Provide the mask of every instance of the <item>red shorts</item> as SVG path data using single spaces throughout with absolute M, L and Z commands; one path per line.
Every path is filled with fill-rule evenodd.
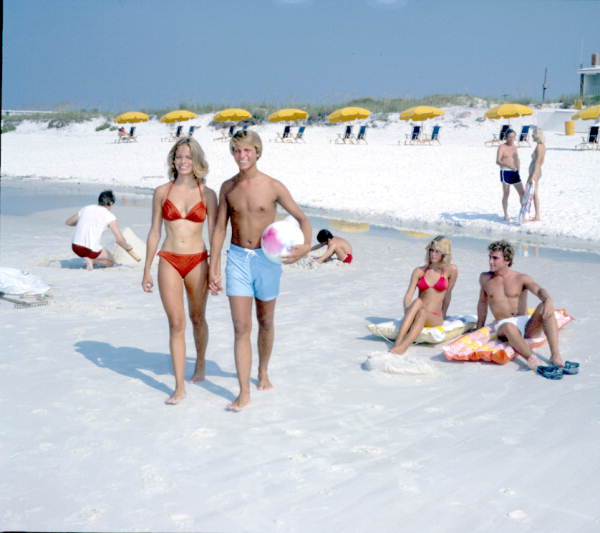
M 100 255 L 102 250 L 95 252 L 88 248 L 76 244 L 72 244 L 72 249 L 75 254 L 82 258 L 86 258 L 95 259 Z
M 349 264 L 352 262 L 353 258 L 352 254 L 347 254 L 345 258 L 345 259 L 341 262 Z

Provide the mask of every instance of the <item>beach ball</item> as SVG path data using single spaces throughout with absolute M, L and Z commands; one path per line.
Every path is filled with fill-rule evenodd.
M 275 263 L 282 263 L 282 256 L 290 255 L 290 247 L 304 243 L 304 236 L 296 220 L 292 217 L 288 217 L 284 220 L 272 223 L 264 231 L 261 238 L 261 247 L 266 257 L 271 261 Z

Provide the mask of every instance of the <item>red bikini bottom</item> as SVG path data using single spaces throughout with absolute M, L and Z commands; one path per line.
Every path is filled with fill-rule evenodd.
M 190 271 L 194 269 L 197 265 L 203 262 L 208 257 L 208 253 L 205 249 L 203 252 L 191 254 L 179 254 L 165 251 L 161 251 L 156 254 L 164 259 L 176 269 L 182 278 L 185 278 Z
M 100 255 L 102 250 L 96 252 L 86 247 L 75 244 L 72 244 L 72 251 L 77 255 L 82 258 L 86 258 L 87 257 L 91 259 L 96 259 Z

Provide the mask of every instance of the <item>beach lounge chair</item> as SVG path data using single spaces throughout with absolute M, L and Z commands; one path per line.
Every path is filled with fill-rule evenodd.
M 119 136 L 117 140 L 118 143 L 127 142 L 137 142 L 137 137 L 135 134 L 136 127 L 132 126 L 127 134 L 119 135 Z
M 277 133 L 275 139 L 272 140 L 275 142 L 290 142 L 292 141 L 291 134 L 291 127 L 290 125 L 286 125 L 282 133 Z
M 576 146 L 576 149 L 581 150 L 589 149 L 592 150 L 600 150 L 599 135 L 600 126 L 596 125 L 590 126 L 589 132 L 587 138 L 585 137 L 582 138 L 582 142 Z
M 441 129 L 441 125 L 434 125 L 432 129 L 431 137 L 429 138 L 425 138 L 420 141 L 422 144 L 426 144 L 431 145 L 435 142 L 436 142 L 441 145 L 439 138 L 439 134 Z
M 510 125 L 508 124 L 504 124 L 501 128 L 499 135 L 494 134 L 492 139 L 484 142 L 484 144 L 492 146 L 494 145 L 498 145 L 504 142 L 505 140 L 506 134 L 509 129 L 510 129 Z
M 183 129 L 183 125 L 179 125 L 176 130 L 174 134 L 168 135 L 170 136 L 161 138 L 162 143 L 163 142 L 171 142 L 175 141 L 181 137 Z
M 189 137 L 193 137 L 196 127 L 195 125 L 191 125 L 189 128 L 188 135 Z
M 526 125 L 522 126 L 521 131 L 518 138 L 517 143 L 518 146 L 524 145 L 531 146 L 529 139 L 530 132 L 531 126 L 529 125 Z
M 419 125 L 414 125 L 411 133 L 406 135 L 405 139 L 404 144 L 416 144 L 420 142 L 420 138 L 422 131 L 422 127 Z
M 353 144 L 358 144 L 362 142 L 366 144 L 368 144 L 366 140 L 366 135 L 367 125 L 361 125 L 359 129 L 359 131 L 356 137 L 355 138 L 353 134 L 350 140 Z
M 226 133 L 216 138 L 214 138 L 214 140 L 227 141 L 232 138 L 235 132 L 235 125 L 231 125 L 228 129 Z
M 352 125 L 348 125 L 345 129 L 344 134 L 337 134 L 337 136 L 334 140 L 334 143 L 339 144 L 344 143 L 344 144 L 353 142 L 352 141 L 352 133 L 353 127 Z
M 304 134 L 306 127 L 306 126 L 302 125 L 304 126 L 300 126 L 295 136 L 292 137 L 293 142 L 306 142 L 304 138 Z

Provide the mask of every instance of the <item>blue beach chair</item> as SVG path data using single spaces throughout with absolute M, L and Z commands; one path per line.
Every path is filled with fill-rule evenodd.
M 304 134 L 306 127 L 306 126 L 302 125 L 304 126 L 300 126 L 296 134 L 293 138 L 292 140 L 297 143 L 300 142 L 306 142 L 304 138 Z
M 587 138 L 583 136 L 582 140 L 583 142 L 576 146 L 576 149 L 585 150 L 585 149 L 596 150 L 600 150 L 599 138 L 599 134 L 600 126 L 596 125 L 590 127 Z
M 420 138 L 422 130 L 422 126 L 418 125 L 414 125 L 411 133 L 406 135 L 405 141 L 404 144 L 416 144 L 420 142 Z
M 508 124 L 504 124 L 501 128 L 499 135 L 494 134 L 492 139 L 484 142 L 484 144 L 492 146 L 494 145 L 498 145 L 504 142 L 508 131 L 510 129 L 510 125 Z
M 522 126 L 521 131 L 518 138 L 517 143 L 518 146 L 524 145 L 531 146 L 529 139 L 529 137 L 531 126 L 529 125 L 526 125 Z
M 356 137 L 352 136 L 350 141 L 354 144 L 358 144 L 362 142 L 366 144 L 368 144 L 366 140 L 366 135 L 367 125 L 361 125 L 359 129 L 359 131 Z
M 431 145 L 435 142 L 436 142 L 441 145 L 439 138 L 439 134 L 441 129 L 441 125 L 435 125 L 432 129 L 431 137 L 429 138 L 422 139 L 420 143 L 425 144 Z
M 337 137 L 333 141 L 337 144 L 345 143 L 344 144 L 353 142 L 352 141 L 352 135 L 353 127 L 352 125 L 348 125 L 345 129 L 344 134 L 337 134 Z

